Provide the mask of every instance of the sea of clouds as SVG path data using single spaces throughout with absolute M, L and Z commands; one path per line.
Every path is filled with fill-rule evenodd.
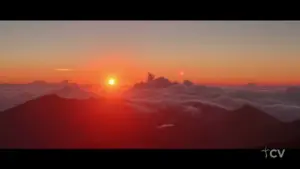
M 187 103 L 195 103 L 197 102 L 209 105 L 221 107 L 230 110 L 238 109 L 244 105 L 250 105 L 267 113 L 283 121 L 291 121 L 300 119 L 300 88 L 292 92 L 287 92 L 290 88 L 282 88 L 266 87 L 262 88 L 258 87 L 251 87 L 251 89 L 244 87 L 217 87 L 201 86 L 197 85 L 187 86 L 180 84 L 176 84 L 176 85 L 160 89 L 153 88 L 145 89 L 136 89 L 126 93 L 125 97 L 141 105 L 147 105 L 148 109 L 147 110 L 165 106 L 181 108 L 187 111 L 202 112 L 196 108 Z
M 160 109 L 166 107 L 172 107 L 183 111 L 195 113 L 201 113 L 201 108 L 192 106 L 196 103 L 199 103 L 212 106 L 219 107 L 229 110 L 234 110 L 246 105 L 250 105 L 283 121 L 292 121 L 300 119 L 300 87 L 288 87 L 260 86 L 250 85 L 229 87 L 221 86 L 206 86 L 193 84 L 189 82 L 181 84 L 171 82 L 167 79 L 162 77 L 153 80 L 150 82 L 140 84 L 135 86 L 130 91 L 125 92 L 123 96 L 137 104 L 135 105 L 142 107 L 139 109 L 146 111 L 160 111 L 156 109 Z
M 91 90 L 85 86 L 81 86 L 74 83 L 69 83 L 65 81 L 60 83 L 48 83 L 41 81 L 37 81 L 32 83 L 26 84 L 0 84 L 0 111 L 2 111 L 13 107 L 24 103 L 30 100 L 46 95 L 51 94 L 55 94 L 61 97 L 66 98 L 87 99 L 91 97 L 98 97 L 98 95 L 93 93 L 93 92 L 88 91 Z
M 117 96 L 128 100 L 130 105 L 141 112 L 153 112 L 162 111 L 168 109 L 174 109 L 193 114 L 203 112 L 202 108 L 193 106 L 197 103 L 213 107 L 217 107 L 229 110 L 237 109 L 246 104 L 261 110 L 283 121 L 292 121 L 300 119 L 300 87 L 285 87 L 249 86 L 238 86 L 232 87 L 218 86 L 208 86 L 192 84 L 191 82 L 179 83 L 174 83 L 163 77 L 160 77 L 147 82 L 137 84 Z M 32 99 L 38 97 L 48 94 L 56 94 L 62 97 L 67 98 L 86 99 L 90 97 L 104 97 L 108 95 L 103 90 L 96 93 L 91 91 L 89 88 L 75 84 L 64 82 L 56 84 L 41 83 L 35 83 L 19 85 L 14 85 L 4 84 L 0 85 L 0 111 L 16 106 Z

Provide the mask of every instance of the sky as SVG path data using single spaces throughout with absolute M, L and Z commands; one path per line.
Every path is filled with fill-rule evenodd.
M 11 83 L 22 83 L 37 80 L 43 80 L 51 82 L 60 81 L 67 79 L 80 83 L 100 83 L 109 76 L 114 76 L 124 84 L 130 84 L 145 79 L 148 72 L 177 81 L 188 79 L 197 83 L 210 84 L 243 84 L 247 83 L 270 84 L 300 84 L 300 22 L 296 21 L 0 21 L 0 82 Z M 179 74 L 184 71 L 184 75 Z

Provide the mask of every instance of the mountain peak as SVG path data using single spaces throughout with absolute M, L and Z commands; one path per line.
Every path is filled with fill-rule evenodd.
M 262 111 L 249 104 L 244 104 L 243 106 L 235 110 L 235 112 L 262 112 Z
M 244 119 L 242 120 L 246 122 L 248 121 L 254 124 L 251 125 L 254 125 L 260 124 L 263 126 L 275 126 L 282 123 L 279 120 L 263 111 L 251 105 L 247 104 L 245 104 L 240 108 L 233 111 L 231 112 L 235 114 L 235 116 L 239 116 L 239 119 Z M 248 124 L 250 125 L 252 124 Z
M 203 111 L 198 118 L 189 113 L 181 113 L 181 109 L 169 107 L 160 110 L 156 113 L 142 113 L 129 104 L 126 100 L 120 99 L 87 99 L 83 100 L 62 98 L 55 94 L 49 94 L 30 101 L 16 107 L 0 113 L 0 139 L 0 148 L 133 148 L 137 147 L 142 148 L 206 148 L 210 147 L 215 148 L 249 148 L 264 144 L 271 141 L 277 142 L 279 133 L 281 138 L 285 138 L 287 131 L 279 129 L 284 125 L 279 124 L 265 113 L 257 109 L 250 105 L 245 105 L 241 108 L 235 111 L 237 113 L 215 110 L 213 106 L 197 105 L 192 105 Z M 175 126 L 157 130 L 157 126 L 162 124 L 171 124 Z

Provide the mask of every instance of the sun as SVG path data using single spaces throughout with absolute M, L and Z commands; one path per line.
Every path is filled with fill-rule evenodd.
M 116 80 L 114 78 L 110 78 L 109 80 L 108 78 L 108 85 L 113 86 L 116 84 Z

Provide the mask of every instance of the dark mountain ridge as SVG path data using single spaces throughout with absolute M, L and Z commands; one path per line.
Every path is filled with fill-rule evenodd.
M 48 95 L 27 102 L 23 104 L 0 113 L 0 148 L 248 148 L 263 147 L 270 144 L 276 143 L 276 147 L 284 146 L 297 147 L 297 139 L 300 140 L 298 130 L 300 126 L 300 121 L 289 123 L 284 123 L 263 112 L 248 105 L 234 111 L 230 111 L 198 103 L 196 106 L 202 110 L 196 115 L 181 112 L 175 109 L 166 109 L 156 113 L 142 113 L 130 106 L 129 101 L 121 99 L 107 99 L 103 98 L 97 99 L 93 98 L 82 100 L 60 98 L 58 95 Z M 163 128 L 158 127 L 165 124 L 173 124 Z

